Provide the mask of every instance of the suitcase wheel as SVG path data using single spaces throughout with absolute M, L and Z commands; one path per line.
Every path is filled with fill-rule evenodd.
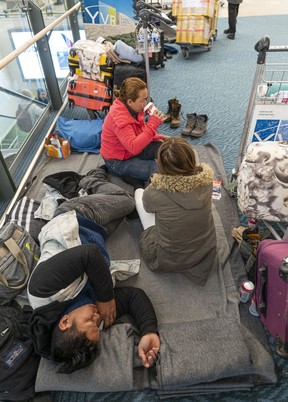
M 213 37 L 211 37 L 208 42 L 207 49 L 209 51 L 210 51 L 213 45 Z
M 287 257 L 283 259 L 281 264 L 280 267 L 279 274 L 282 280 L 287 283 L 288 281 L 288 257 Z
M 70 52 L 69 52 L 71 57 L 75 57 L 76 55 L 76 51 L 72 49 L 71 48 Z
M 76 82 L 75 81 L 71 81 L 69 85 L 70 85 L 71 90 L 74 90 L 76 87 Z
M 105 76 L 104 81 L 105 85 L 110 88 L 112 87 L 112 81 L 111 77 L 109 77 Z
M 73 108 L 74 106 L 74 101 L 73 100 L 69 100 L 68 103 L 69 108 Z
M 275 352 L 280 356 L 285 359 L 288 359 L 288 346 L 287 342 L 285 343 L 283 343 L 281 339 L 277 336 L 276 337 L 276 343 Z
M 182 47 L 181 49 L 183 57 L 186 59 L 190 58 L 189 57 L 189 51 L 187 47 Z

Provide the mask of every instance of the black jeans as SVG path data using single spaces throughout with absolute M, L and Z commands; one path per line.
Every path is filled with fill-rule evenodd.
M 239 4 L 231 4 L 229 1 L 228 6 L 228 17 L 229 29 L 230 33 L 236 33 L 236 26 L 237 18 L 239 10 Z

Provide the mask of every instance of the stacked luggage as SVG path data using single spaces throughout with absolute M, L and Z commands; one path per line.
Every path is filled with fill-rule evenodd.
M 112 94 L 111 89 L 105 83 L 81 77 L 78 78 L 69 82 L 68 87 L 68 97 L 69 107 L 77 106 L 85 108 L 89 110 L 96 111 L 108 111 L 112 102 Z
M 119 89 L 122 83 L 126 78 L 135 77 L 139 78 L 146 82 L 147 78 L 146 74 L 145 65 L 144 63 L 128 63 L 130 64 L 124 63 L 120 63 L 115 65 L 114 69 L 113 84 L 113 90 L 118 89 Z
M 68 63 L 71 77 L 68 86 L 68 101 L 70 107 L 77 106 L 85 108 L 90 112 L 107 112 L 112 104 L 113 94 L 113 89 L 119 89 L 124 79 L 131 77 L 138 77 L 146 82 L 146 74 L 143 56 L 138 54 L 132 47 L 119 40 L 113 46 L 111 42 L 103 42 L 103 38 L 99 38 L 99 41 L 83 40 L 77 41 L 71 48 L 68 57 Z
M 107 112 L 112 102 L 112 88 L 113 66 L 107 57 L 105 45 L 101 42 L 86 40 L 78 40 L 71 48 L 68 57 L 68 62 L 71 78 L 68 84 L 68 101 L 69 107 L 77 106 L 85 108 L 91 111 Z

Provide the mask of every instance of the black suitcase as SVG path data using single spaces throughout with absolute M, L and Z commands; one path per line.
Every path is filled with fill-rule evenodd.
M 120 63 L 115 65 L 114 69 L 113 80 L 113 89 L 119 89 L 122 83 L 126 78 L 135 77 L 139 78 L 146 82 L 146 75 L 145 64 L 143 63 L 139 64 L 131 63 Z

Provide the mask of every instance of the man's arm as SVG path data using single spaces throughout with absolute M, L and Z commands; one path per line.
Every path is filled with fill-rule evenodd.
M 143 366 L 147 368 L 151 366 L 155 363 L 160 347 L 160 341 L 157 332 L 157 318 L 152 303 L 146 294 L 142 289 L 130 287 L 120 287 L 114 289 L 117 313 L 118 318 L 125 314 L 131 315 L 134 320 L 136 325 L 140 332 L 141 338 L 138 347 L 138 354 L 142 361 Z
M 113 285 L 109 268 L 98 246 L 94 244 L 87 244 L 71 248 L 59 253 L 38 265 L 32 273 L 29 284 L 29 291 L 33 296 L 42 297 L 48 297 L 56 293 L 60 290 L 65 288 L 75 280 L 85 273 L 86 273 L 92 283 L 97 295 L 97 299 L 101 302 L 107 302 L 112 300 L 114 296 L 113 291 Z

